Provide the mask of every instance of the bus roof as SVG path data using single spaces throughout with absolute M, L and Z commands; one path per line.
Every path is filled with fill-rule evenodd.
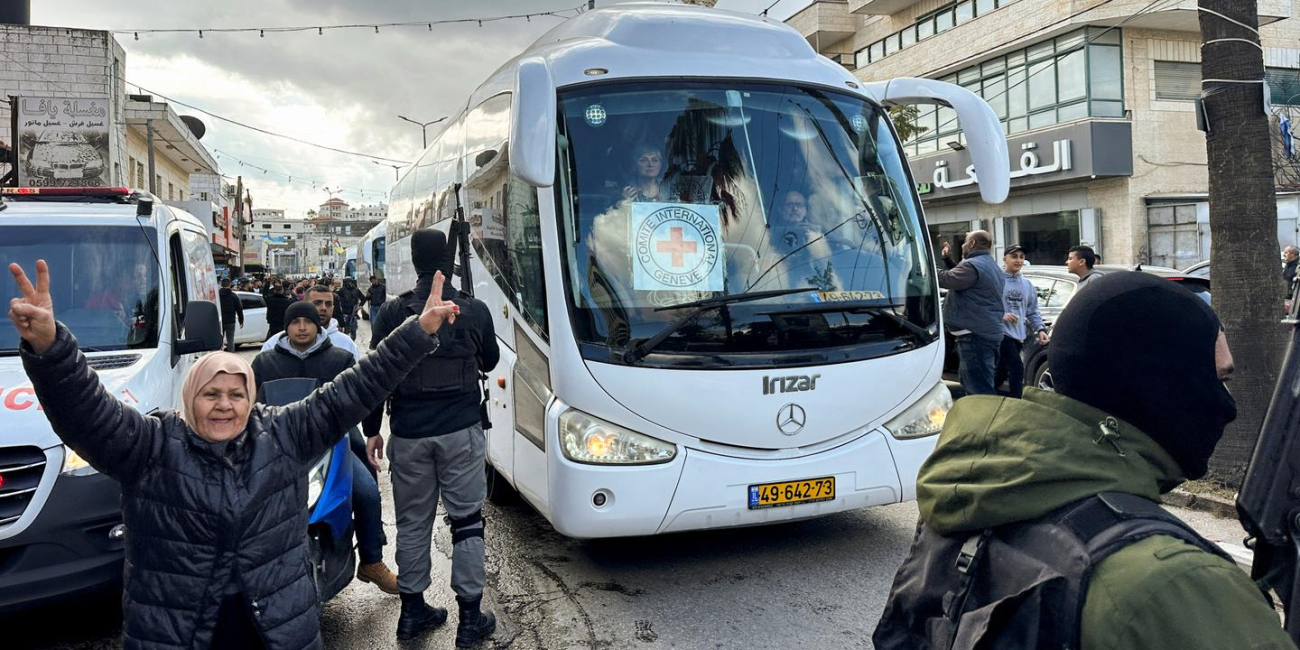
M 513 90 L 515 71 L 521 58 L 540 57 L 547 61 L 556 87 L 622 78 L 699 77 L 768 78 L 775 74 L 783 79 L 843 87 L 858 80 L 839 64 L 819 55 L 797 31 L 782 22 L 755 15 L 695 6 L 642 2 L 621 4 L 586 12 L 553 28 L 516 57 L 504 65 L 473 93 L 468 105 L 475 106 L 493 95 Z M 594 77 L 586 73 L 595 67 L 609 72 Z

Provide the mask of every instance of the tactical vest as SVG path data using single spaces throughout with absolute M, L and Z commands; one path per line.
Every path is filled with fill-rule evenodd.
M 1133 543 L 1153 535 L 1168 535 L 1232 561 L 1222 550 L 1155 503 L 1136 495 L 1107 492 L 1069 504 L 1039 519 L 953 536 L 943 536 L 920 524 L 910 554 L 898 572 L 873 640 L 877 650 L 1019 650 L 1037 648 L 1071 650 L 1080 648 L 1080 624 L 1089 581 L 1095 567 L 1112 554 Z
M 477 332 L 472 318 L 462 308 L 462 313 L 452 322 L 444 322 L 438 333 L 440 343 L 437 351 L 430 355 L 406 377 L 394 392 L 395 396 L 428 399 L 444 399 L 459 396 L 466 393 L 477 393 L 479 376 Z M 400 297 L 406 311 L 417 316 L 422 312 L 425 301 L 408 292 Z

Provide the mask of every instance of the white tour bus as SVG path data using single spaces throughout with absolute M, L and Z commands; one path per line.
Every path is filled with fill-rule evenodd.
M 460 207 L 471 232 L 473 292 L 490 307 L 503 358 L 490 377 L 489 467 L 493 491 L 512 486 L 566 535 L 582 538 L 640 535 L 791 520 L 914 499 L 917 468 L 931 451 L 952 399 L 940 378 L 943 359 L 939 291 L 919 199 L 885 106 L 940 102 L 954 107 L 963 125 L 985 201 L 1004 201 L 1009 184 L 1005 136 L 990 106 L 960 87 L 916 78 L 867 85 L 816 52 L 789 26 L 760 17 L 688 6 L 632 4 L 587 12 L 556 27 L 483 83 L 394 188 L 387 233 L 389 294 L 394 296 L 415 286 L 409 244 L 416 228 L 448 228 Z

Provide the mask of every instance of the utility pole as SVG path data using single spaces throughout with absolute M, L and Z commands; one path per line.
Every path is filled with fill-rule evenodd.
M 147 119 L 146 122 L 148 155 L 148 188 L 150 193 L 155 195 L 157 194 L 155 168 L 154 129 L 152 123 L 153 119 Z
M 1210 464 L 1211 477 L 1238 486 L 1250 459 L 1279 371 L 1286 336 L 1281 323 L 1284 290 L 1277 237 L 1277 208 L 1269 120 L 1264 111 L 1265 69 L 1260 41 L 1256 0 L 1199 0 L 1202 47 L 1202 100 L 1206 125 L 1214 307 L 1226 332 L 1236 369 L 1230 384 L 1238 409 L 1238 419 L 1226 429 Z

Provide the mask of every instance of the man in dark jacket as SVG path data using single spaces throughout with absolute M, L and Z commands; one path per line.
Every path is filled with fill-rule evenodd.
M 231 289 L 231 281 L 227 278 L 221 280 L 221 288 L 219 292 L 219 296 L 225 344 L 224 351 L 235 352 L 235 345 L 234 341 L 237 323 L 241 327 L 244 322 L 244 315 L 242 305 L 239 298 Z
M 1248 575 L 1226 559 L 1166 532 L 1120 538 L 1115 551 L 1092 566 L 1078 564 L 1060 574 L 1026 572 L 1026 563 L 1006 553 L 999 564 L 990 555 L 957 565 L 940 557 L 917 563 L 944 542 L 956 549 L 986 547 L 991 538 L 1019 552 L 1018 541 L 1039 522 L 1105 493 L 1123 495 L 1106 503 L 1144 502 L 1154 510 L 1160 495 L 1205 474 L 1208 458 L 1237 409 L 1223 382 L 1233 371 L 1231 354 L 1211 308 L 1186 289 L 1146 273 L 1121 272 L 1097 278 L 1087 292 L 1076 293 L 1057 320 L 1049 353 L 1056 392 L 1027 388 L 1022 400 L 993 396 L 958 399 L 946 420 L 937 445 L 920 470 L 916 486 L 921 525 L 909 556 L 900 569 L 873 642 L 881 650 L 935 647 L 935 634 L 962 640 L 956 647 L 1210 650 L 1220 648 L 1293 649 L 1276 615 Z M 1081 531 L 1110 531 L 1105 518 L 1077 518 L 1051 528 L 1059 540 Z M 937 585 L 948 579 L 966 580 L 975 604 L 968 606 Z M 999 582 L 1039 581 L 1043 589 L 991 589 Z M 1083 579 L 1077 592 L 1068 588 L 1068 579 Z M 981 603 L 1002 596 L 1002 608 Z M 960 612 L 952 628 L 945 613 Z M 1070 629 L 1059 629 L 1063 618 L 1074 622 Z M 1043 638 L 1066 638 L 1059 646 Z
M 303 301 L 292 304 L 286 311 L 283 323 L 285 334 L 273 349 L 261 352 L 252 362 L 258 393 L 258 402 L 263 402 L 262 385 L 278 379 L 304 377 L 314 379 L 321 385 L 331 382 L 342 372 L 354 365 L 355 359 L 350 352 L 333 346 L 328 335 L 322 331 L 319 313 L 314 304 Z M 360 456 L 352 454 L 352 502 L 359 559 L 357 577 L 361 582 L 372 583 L 387 593 L 398 594 L 396 577 L 382 560 L 383 533 L 380 496 L 377 483 Z M 360 436 L 354 428 L 350 436 Z
M 950 256 L 950 247 L 946 242 L 940 253 L 947 268 L 938 272 L 939 286 L 948 290 L 944 307 L 944 317 L 947 328 L 956 341 L 960 365 L 959 372 L 961 383 L 967 394 L 995 394 L 994 379 L 998 353 L 1003 337 L 1003 309 L 1004 275 L 991 256 L 992 239 L 988 232 L 980 230 L 969 232 L 962 247 L 964 258 L 960 264 L 954 263 Z
M 387 299 L 386 294 L 386 287 L 382 278 L 375 276 L 370 276 L 370 285 L 367 291 L 367 297 L 370 309 L 369 313 L 373 316 Z
M 356 337 L 357 312 L 366 296 L 358 289 L 355 278 L 347 277 L 342 281 L 342 286 L 337 292 L 337 298 L 342 316 L 340 323 L 340 329 L 349 335 L 354 341 Z
M 495 616 L 479 608 L 486 583 L 484 528 L 481 510 L 486 493 L 485 456 L 486 439 L 482 426 L 482 398 L 478 375 L 496 366 L 500 355 L 490 312 L 482 301 L 452 297 L 455 292 L 448 286 L 442 296 L 460 306 L 460 317 L 440 332 L 441 352 L 427 357 L 390 398 L 392 438 L 388 448 L 398 529 L 397 558 L 402 607 L 397 629 L 398 640 L 408 640 L 446 620 L 446 611 L 426 605 L 422 593 L 431 585 L 430 543 L 440 494 L 450 522 L 453 544 L 451 583 L 460 609 L 456 646 L 472 648 L 495 631 Z M 445 234 L 431 228 L 414 233 L 410 249 L 418 278 L 415 290 L 384 304 L 372 318 L 373 347 L 409 315 L 412 308 L 430 297 L 436 271 L 448 275 L 453 263 Z M 369 458 L 376 467 L 383 454 L 383 439 L 379 432 L 384 410 L 378 409 L 364 423 Z
M 267 340 L 284 330 L 285 314 L 288 307 L 293 301 L 286 296 L 283 286 L 279 284 L 274 284 L 265 297 L 266 309 L 266 317 L 268 324 L 268 331 Z
M 1284 296 L 1293 297 L 1293 292 L 1292 290 L 1297 273 L 1297 268 L 1300 267 L 1300 249 L 1295 246 L 1289 245 L 1284 248 L 1283 254 L 1284 264 L 1282 276 L 1286 285 Z

